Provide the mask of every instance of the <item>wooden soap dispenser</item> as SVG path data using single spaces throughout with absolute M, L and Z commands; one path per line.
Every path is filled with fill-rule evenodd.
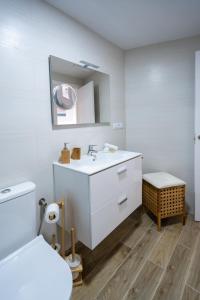
M 60 159 L 59 157 L 59 162 L 63 164 L 69 164 L 70 162 L 70 151 L 68 145 L 68 143 L 64 143 L 64 147 L 62 151 L 61 152 Z

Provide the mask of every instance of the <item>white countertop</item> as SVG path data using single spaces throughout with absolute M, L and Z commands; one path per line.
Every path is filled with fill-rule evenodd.
M 97 157 L 95 161 L 93 161 L 93 157 L 88 155 L 83 155 L 80 160 L 71 160 L 70 164 L 62 164 L 58 162 L 54 162 L 53 165 L 69 169 L 86 174 L 87 175 L 92 175 L 106 169 L 123 162 L 137 157 L 143 155 L 140 153 L 119 150 L 115 152 L 111 152 L 105 153 L 107 152 L 100 151 L 97 153 Z

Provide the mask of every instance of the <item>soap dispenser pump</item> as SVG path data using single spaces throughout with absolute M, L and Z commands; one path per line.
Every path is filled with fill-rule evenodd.
M 63 164 L 69 164 L 70 162 L 70 151 L 68 145 L 68 143 L 64 143 L 64 147 L 62 151 L 61 150 L 61 155 L 59 159 L 59 162 Z

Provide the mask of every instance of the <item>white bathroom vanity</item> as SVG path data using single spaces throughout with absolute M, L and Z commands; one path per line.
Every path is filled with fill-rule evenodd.
M 77 230 L 77 238 L 84 244 L 92 250 L 105 238 L 142 203 L 142 155 L 139 153 L 124 151 L 118 151 L 113 153 L 98 152 L 96 160 L 92 157 L 87 155 L 82 156 L 81 160 L 73 161 L 69 164 L 62 164 L 55 162 L 53 163 L 55 190 L 55 194 L 56 200 L 63 198 L 65 199 L 66 215 L 66 229 L 68 232 L 71 226 L 75 226 Z

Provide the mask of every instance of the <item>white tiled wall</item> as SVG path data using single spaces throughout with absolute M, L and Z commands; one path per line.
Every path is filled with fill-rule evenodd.
M 49 201 L 53 201 L 53 184 L 52 161 L 57 159 L 64 142 L 68 142 L 72 145 L 81 146 L 85 152 L 88 144 L 93 143 L 101 146 L 105 140 L 116 144 L 123 148 L 125 143 L 125 134 L 124 129 L 115 131 L 110 127 L 93 127 L 76 129 L 52 130 L 51 121 L 49 87 L 48 58 L 50 54 L 75 62 L 85 60 L 100 65 L 101 71 L 111 75 L 111 122 L 124 121 L 124 58 L 121 50 L 42 1 L 36 0 L 0 0 L 0 132 L 0 188 L 30 179 L 37 184 L 37 198 L 46 197 Z M 185 180 L 188 187 L 187 200 L 189 207 L 193 211 L 194 196 L 193 183 L 194 87 L 194 51 L 200 49 L 200 37 L 196 37 L 127 51 L 125 60 L 126 74 L 126 103 L 127 149 L 144 152 L 144 172 L 162 170 L 170 172 Z
M 101 71 L 110 74 L 111 78 L 111 122 L 124 121 L 124 87 L 124 80 L 123 51 L 96 35 L 44 2 L 35 0 L 0 0 L 0 124 L 0 187 L 15 184 L 24 180 L 33 180 L 37 186 L 37 198 L 46 197 L 49 201 L 53 201 L 53 188 L 52 161 L 57 159 L 64 142 L 68 142 L 81 147 L 86 152 L 87 145 L 93 143 L 102 146 L 103 142 L 108 141 L 116 144 L 123 148 L 125 136 L 124 130 L 113 131 L 111 127 L 96 127 L 73 129 L 52 130 L 51 121 L 49 87 L 48 58 L 50 54 L 75 62 L 85 60 L 99 65 Z
M 187 201 L 190 211 L 194 211 L 194 150 L 194 77 L 195 51 L 200 49 L 200 36 L 197 37 L 140 48 L 126 52 L 125 64 L 126 100 L 126 132 L 127 146 L 130 150 L 139 149 L 144 155 L 144 172 L 160 171 L 167 171 L 185 180 L 187 184 Z

